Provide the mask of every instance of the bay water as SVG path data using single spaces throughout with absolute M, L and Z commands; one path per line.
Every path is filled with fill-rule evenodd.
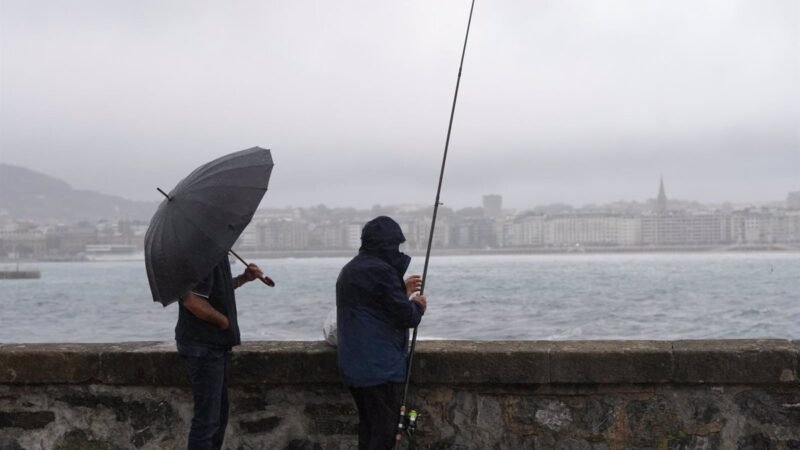
M 419 329 L 419 339 L 538 340 L 772 338 L 800 339 L 800 253 L 642 253 L 634 254 L 583 254 L 432 256 L 426 289 L 430 305 Z M 152 302 L 143 261 L 103 262 L 40 263 L 26 266 L 42 271 L 41 280 L 0 280 L 0 343 L 105 342 L 172 340 L 178 305 L 165 307 Z M 288 258 L 255 260 L 277 283 L 274 289 L 253 281 L 236 291 L 243 340 L 320 340 L 324 319 L 335 306 L 335 283 L 339 270 L 350 258 Z M 422 273 L 422 257 L 414 258 L 407 274 Z M 242 271 L 241 263 L 231 266 L 235 274 Z

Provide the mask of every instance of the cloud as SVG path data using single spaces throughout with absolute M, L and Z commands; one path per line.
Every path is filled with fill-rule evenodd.
M 433 200 L 469 3 L 412 1 L 398 5 L 364 1 L 320 2 L 82 2 L 75 4 L 3 0 L 0 4 L 0 161 L 26 166 L 67 180 L 76 187 L 149 200 L 156 185 L 169 185 L 206 160 L 253 145 L 273 148 L 277 165 L 270 199 L 281 204 L 361 206 Z M 503 193 L 509 204 L 523 207 L 542 202 L 595 202 L 642 198 L 650 193 L 659 174 L 664 173 L 675 192 L 689 199 L 769 201 L 799 188 L 795 168 L 800 166 L 800 5 L 791 0 L 762 2 L 706 0 L 692 3 L 617 1 L 597 3 L 578 1 L 536 3 L 508 0 L 477 3 L 457 107 L 445 184 L 448 201 L 465 206 L 477 204 L 483 192 Z

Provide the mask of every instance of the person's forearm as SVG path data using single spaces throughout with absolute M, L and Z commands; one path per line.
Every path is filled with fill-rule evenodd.
M 242 274 L 237 276 L 233 277 L 233 285 L 234 289 L 236 289 L 248 282 L 247 281 Z
M 391 314 L 397 326 L 401 328 L 414 328 L 420 323 L 422 315 L 424 313 L 422 304 L 415 300 L 410 300 L 399 294 L 395 299 L 388 299 L 386 306 L 392 310 Z
M 212 324 L 220 328 L 225 329 L 229 326 L 228 318 L 214 308 L 203 298 L 193 294 L 189 294 L 183 301 L 183 305 L 195 316 L 199 319 Z
M 229 324 L 227 317 L 212 308 L 208 308 L 210 309 L 205 309 L 198 314 L 194 313 L 196 317 L 202 320 L 210 323 L 222 329 L 228 328 Z

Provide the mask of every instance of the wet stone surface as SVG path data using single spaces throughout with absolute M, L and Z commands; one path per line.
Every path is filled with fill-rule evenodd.
M 117 421 L 130 423 L 133 428 L 138 429 L 154 428 L 158 431 L 164 431 L 170 429 L 176 419 L 176 412 L 167 400 L 131 400 L 111 395 L 100 395 L 83 393 L 65 396 L 57 399 L 73 407 L 90 408 L 90 409 L 103 408 L 113 412 L 116 417 Z
M 91 432 L 79 429 L 77 430 L 72 430 L 66 433 L 54 449 L 59 450 L 121 450 L 126 447 L 121 447 L 111 442 L 105 441 L 94 436 Z
M 590 398 L 585 403 L 585 407 L 581 410 L 577 411 L 577 416 L 580 420 L 581 426 L 593 435 L 598 435 L 606 432 L 612 424 L 614 419 L 614 408 L 613 403 L 616 401 L 612 398 L 606 400 L 602 400 L 594 398 Z
M 239 421 L 239 428 L 245 433 L 253 434 L 262 433 L 267 433 L 273 430 L 281 423 L 282 419 L 279 417 L 268 417 L 251 421 Z
M 297 439 L 289 442 L 283 450 L 323 450 L 322 446 L 319 443 L 301 439 Z
M 55 420 L 55 414 L 51 411 L 35 411 L 31 412 L 25 411 L 17 412 L 0 412 L 0 428 L 19 428 L 27 430 L 42 429 Z
M 800 424 L 800 390 L 793 393 L 777 393 L 773 394 L 763 391 L 752 391 L 748 390 L 740 393 L 735 397 L 735 401 L 742 413 L 753 420 L 763 424 L 773 424 L 787 426 Z
M 776 450 L 777 447 L 767 435 L 761 433 L 744 436 L 737 440 L 737 450 Z
M 719 434 L 713 434 L 709 436 L 685 436 L 669 439 L 666 446 L 667 450 L 708 450 L 721 448 Z
M 9 450 L 24 450 L 17 440 L 12 438 L 8 436 L 0 436 L 0 449 Z

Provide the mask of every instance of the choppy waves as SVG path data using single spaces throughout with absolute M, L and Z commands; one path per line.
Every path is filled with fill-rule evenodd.
M 534 255 L 434 257 L 430 263 L 426 289 L 430 306 L 418 333 L 421 339 L 542 340 L 627 339 L 800 338 L 800 254 L 765 253 L 761 254 L 674 254 Z M 0 342 L 104 342 L 172 339 L 177 306 L 165 307 L 152 303 L 142 262 L 64 263 L 41 264 L 41 280 L 4 280 L 0 292 Z M 278 283 L 274 289 L 253 282 L 237 291 L 241 327 L 244 340 L 319 340 L 323 321 L 335 304 L 334 290 L 337 273 L 347 258 L 311 258 L 257 261 Z M 413 260 L 409 273 L 421 273 L 422 259 Z

